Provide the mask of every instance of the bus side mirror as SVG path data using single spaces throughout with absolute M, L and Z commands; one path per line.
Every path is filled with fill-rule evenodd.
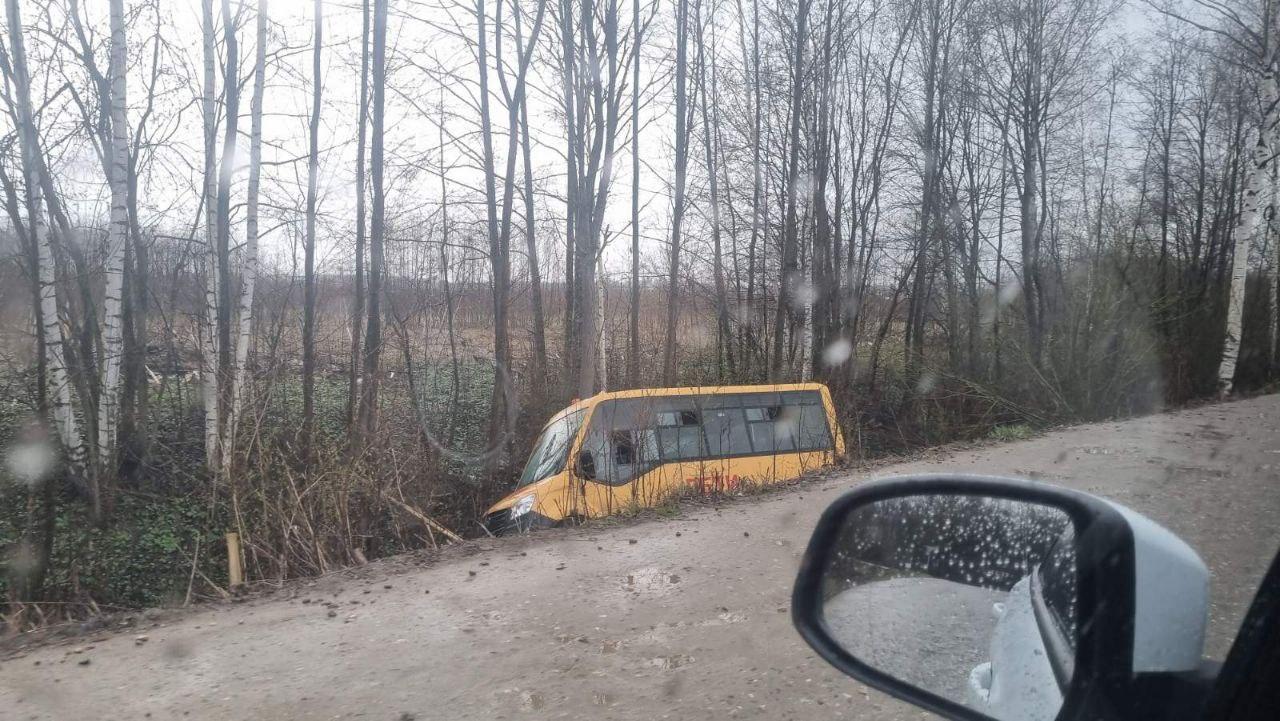
M 1208 573 L 1198 556 L 1176 536 L 1130 509 L 1089 495 L 1025 481 L 959 476 L 922 476 L 869 483 L 837 500 L 823 515 L 806 552 L 793 595 L 793 620 L 802 637 L 828 662 L 862 682 L 950 719 L 1066 721 L 1128 717 L 1155 710 L 1154 717 L 1176 716 L 1175 708 L 1195 709 L 1205 701 L 1213 675 L 1203 675 L 1201 658 L 1207 609 Z
M 590 480 L 596 479 L 596 467 L 593 453 L 589 450 L 583 450 L 578 454 L 577 465 L 577 474 L 581 477 Z

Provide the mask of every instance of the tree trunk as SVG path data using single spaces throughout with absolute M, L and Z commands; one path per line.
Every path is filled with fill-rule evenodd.
M 103 332 L 98 405 L 98 430 L 96 462 L 93 472 L 103 484 L 114 474 L 118 459 L 116 455 L 118 436 L 120 374 L 124 337 L 123 316 L 123 284 L 125 252 L 129 233 L 128 199 L 129 137 L 127 122 L 127 90 L 126 39 L 123 0 L 110 0 L 110 97 L 111 139 L 107 173 L 111 196 L 110 222 L 104 260 Z
M 364 352 L 364 369 L 359 417 L 361 433 L 361 445 L 368 443 L 377 428 L 377 406 L 381 344 L 381 310 L 383 255 L 385 228 L 384 168 L 385 74 L 387 7 L 388 0 L 374 0 L 372 84 L 373 96 L 370 166 L 372 183 L 372 208 L 369 243 L 368 318 Z
M 688 156 L 689 119 L 687 82 L 688 10 L 688 0 L 677 0 L 676 11 L 675 111 L 676 116 L 674 204 L 670 240 L 666 331 L 664 344 L 663 383 L 668 386 L 674 385 L 676 381 L 677 335 L 679 315 L 679 277 Z
M 85 452 L 78 422 L 72 406 L 71 391 L 64 351 L 64 338 L 58 304 L 55 262 L 47 227 L 43 219 L 41 165 L 39 142 L 30 95 L 30 78 L 26 59 L 19 0 L 6 0 L 9 36 L 18 137 L 27 192 L 28 232 L 36 250 L 37 270 L 36 280 L 39 301 L 37 315 L 43 350 L 43 358 L 47 379 L 41 379 L 41 383 L 47 383 L 49 404 L 57 433 L 74 473 L 82 476 Z M 94 495 L 94 505 L 98 505 L 96 488 L 90 488 Z
M 1223 397 L 1232 394 L 1241 338 L 1245 290 L 1252 239 L 1257 230 L 1268 200 L 1266 193 L 1270 163 L 1274 162 L 1272 146 L 1276 144 L 1280 119 L 1280 94 L 1277 89 L 1276 69 L 1268 67 L 1262 75 L 1260 91 L 1264 112 L 1258 136 L 1244 180 L 1244 190 L 1239 219 L 1232 232 L 1231 240 L 1234 251 L 1228 285 L 1228 302 L 1223 353 L 1218 369 L 1218 382 L 1220 393 Z
M 315 259 L 319 157 L 319 126 L 322 96 L 321 55 L 323 44 L 323 21 L 322 0 L 314 0 L 314 32 L 312 62 L 312 109 L 309 125 L 309 143 L 304 248 L 304 297 L 302 337 L 303 351 L 302 365 L 303 415 L 301 426 L 301 446 L 303 458 L 310 460 L 315 419 L 314 401 L 315 385 L 315 334 L 316 292 Z
M 259 229 L 259 193 L 261 170 L 262 119 L 265 87 L 265 66 L 268 23 L 268 0 L 259 0 L 256 21 L 255 67 L 250 112 L 250 142 L 247 192 L 246 235 L 239 302 L 238 333 L 234 366 L 230 418 L 229 442 L 223 449 L 223 467 L 229 466 L 243 407 L 248 355 L 252 337 L 254 292 L 259 269 L 258 253 Z
M 578 312 L 575 306 L 577 290 L 575 259 L 577 242 L 578 186 L 578 157 L 580 146 L 580 133 L 578 107 L 575 96 L 575 79 L 576 45 L 573 26 L 572 2 L 561 0 L 560 7 L 561 76 L 566 128 L 566 200 L 564 288 L 563 339 L 563 379 L 566 393 L 572 393 L 576 388 L 579 360 L 575 352 L 577 331 L 576 326 Z
M 480 110 L 487 234 L 492 277 L 491 282 L 494 325 L 494 375 L 488 434 L 490 448 L 499 451 L 494 457 L 499 459 L 506 444 L 506 429 L 503 423 L 507 401 L 509 351 L 508 347 L 507 302 L 509 268 L 507 254 L 499 228 L 494 157 L 488 81 L 489 64 L 485 0 L 476 0 Z M 496 33 L 501 33 L 501 25 L 495 22 Z M 510 131 L 513 140 L 517 135 Z
M 539 253 L 536 230 L 531 138 L 528 115 L 527 92 L 519 91 L 519 120 L 523 173 L 525 217 L 525 244 L 530 277 L 530 303 L 533 320 L 532 338 L 533 346 L 532 376 L 536 388 L 540 389 L 544 386 L 547 364 L 546 330 Z M 513 2 L 517 49 L 521 56 L 525 54 L 522 33 L 522 16 L 519 2 Z M 528 43 L 527 48 L 535 47 L 541 23 L 541 16 L 545 9 L 546 0 L 539 0 L 539 12 L 538 25 Z M 523 73 L 527 73 L 528 61 L 524 61 Z
M 798 268 L 798 198 L 800 129 L 804 86 L 804 64 L 805 46 L 808 41 L 808 22 L 811 0 L 799 0 L 797 5 L 795 31 L 792 37 L 795 44 L 792 69 L 789 128 L 789 153 L 787 163 L 785 214 L 783 234 L 778 301 L 775 312 L 770 369 L 770 380 L 781 381 L 784 375 L 783 349 L 788 319 L 793 317 L 793 284 Z
M 215 66 L 216 52 L 214 33 L 213 0 L 202 0 L 203 86 L 202 91 L 202 111 L 204 142 L 204 165 L 203 169 L 204 189 L 204 237 L 206 246 L 202 255 L 205 284 L 205 305 L 202 323 L 201 381 L 205 418 L 204 430 L 206 463 L 210 470 L 217 471 L 221 459 L 219 449 L 220 429 L 218 365 L 219 346 L 217 328 L 219 302 L 218 287 L 219 259 L 215 249 L 217 189 L 216 166 Z
M 638 387 L 640 374 L 640 349 L 639 326 L 641 295 L 640 274 L 640 202 L 639 197 L 640 165 L 639 154 L 640 130 L 639 117 L 641 48 L 640 0 L 632 0 L 632 20 L 634 36 L 632 79 L 632 100 L 631 115 L 632 137 L 631 258 L 629 319 L 628 326 L 627 374 L 627 385 L 632 388 Z
M 237 163 L 239 97 L 238 48 L 236 32 L 236 19 L 232 12 L 230 0 L 222 0 L 222 12 L 225 53 L 223 92 L 226 118 L 217 193 L 216 253 L 218 270 L 217 277 L 217 391 L 219 411 L 219 445 L 228 443 L 226 418 L 230 405 L 232 350 L 231 321 L 231 288 L 232 278 L 230 257 L 231 247 L 231 185 Z
M 361 386 L 361 345 L 365 307 L 365 272 L 364 263 L 366 235 L 366 145 L 368 117 L 370 5 L 368 0 L 362 0 L 361 63 L 356 160 L 356 226 L 353 298 L 351 320 L 351 339 L 347 420 L 349 431 L 358 436 L 357 418 Z
M 722 256 L 721 223 L 718 175 L 714 159 L 715 155 L 712 127 L 712 114 L 708 113 L 707 88 L 707 61 L 705 55 L 705 43 L 702 38 L 704 30 L 700 12 L 701 4 L 699 0 L 696 25 L 699 29 L 698 40 L 699 91 L 705 160 L 709 184 L 709 198 L 711 213 L 712 258 L 717 330 L 717 380 L 723 381 L 725 376 L 722 360 L 727 364 L 729 376 L 735 376 L 732 338 Z M 716 60 L 713 53 L 711 60 L 713 83 Z M 718 100 L 712 93 L 713 102 Z

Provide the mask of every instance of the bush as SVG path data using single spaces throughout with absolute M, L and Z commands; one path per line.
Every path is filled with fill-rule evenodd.
M 1028 438 L 1032 435 L 1032 431 L 1031 427 L 1025 424 L 1015 424 L 1011 425 L 1003 425 L 995 427 L 990 433 L 990 437 L 995 440 L 1002 441 L 1010 441 L 1023 440 Z

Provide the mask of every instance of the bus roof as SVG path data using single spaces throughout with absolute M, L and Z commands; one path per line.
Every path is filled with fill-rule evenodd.
M 825 390 L 825 384 L 814 382 L 801 383 L 740 385 L 716 385 L 658 388 L 644 388 L 602 392 L 588 398 L 579 400 L 555 414 L 547 421 L 546 425 L 556 422 L 570 413 L 589 408 L 602 401 L 614 399 L 700 395 L 712 395 L 736 393 L 761 393 L 806 390 L 814 391 Z

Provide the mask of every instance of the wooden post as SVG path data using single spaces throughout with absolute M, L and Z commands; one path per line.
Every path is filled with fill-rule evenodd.
M 241 560 L 241 551 L 239 538 L 237 532 L 226 532 L 226 539 L 228 562 L 229 587 L 233 589 L 244 584 Z

